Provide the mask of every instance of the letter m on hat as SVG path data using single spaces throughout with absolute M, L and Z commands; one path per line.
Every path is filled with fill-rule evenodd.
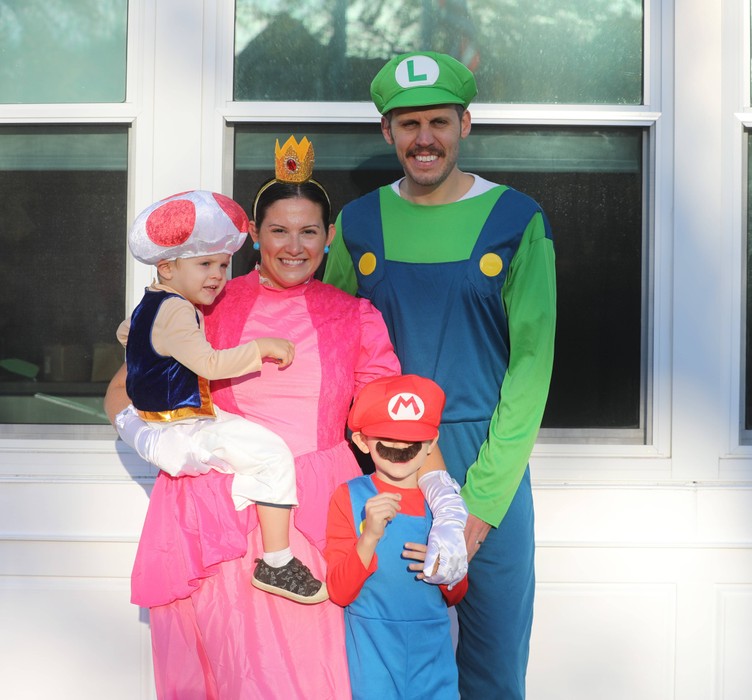
M 418 420 L 423 416 L 425 409 L 423 402 L 417 395 L 410 393 L 401 393 L 396 395 L 389 401 L 388 410 L 390 417 L 394 420 Z

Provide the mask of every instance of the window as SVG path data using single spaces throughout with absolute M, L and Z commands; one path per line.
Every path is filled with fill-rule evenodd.
M 126 226 L 127 127 L 41 126 L 0 127 L 0 189 L 4 194 L 4 204 L 0 212 L 0 237 L 3 249 L 0 265 L 8 292 L 0 303 L 0 423 L 107 423 L 100 405 L 106 384 L 122 362 L 124 354 L 114 338 L 114 331 L 123 316 L 125 281 L 124 233 Z
M 750 158 L 752 145 L 748 130 L 745 134 L 746 150 L 746 164 L 747 168 L 746 179 L 747 188 L 746 197 L 746 224 L 747 228 L 746 237 L 746 330 L 745 345 L 746 349 L 745 376 L 744 388 L 745 392 L 743 404 L 744 410 L 743 430 L 748 433 L 742 438 L 745 443 L 752 442 L 752 413 L 752 212 L 750 208 L 752 204 L 752 162 Z
M 456 56 L 474 70 L 479 88 L 479 101 L 486 103 L 591 104 L 640 104 L 642 100 L 642 0 L 528 0 L 523 3 L 481 0 L 435 0 L 427 2 L 319 0 L 236 0 L 235 101 L 367 101 L 370 81 L 386 59 L 395 54 L 427 47 Z
M 650 441 L 649 322 L 650 200 L 646 184 L 651 170 L 651 123 L 632 125 L 626 120 L 589 118 L 597 104 L 625 114 L 643 104 L 643 6 L 637 0 L 533 1 L 528 3 L 439 1 L 419 3 L 313 2 L 267 3 L 256 0 L 236 0 L 234 97 L 236 115 L 241 102 L 331 102 L 329 117 L 318 115 L 315 123 L 300 124 L 300 106 L 278 121 L 235 123 L 233 191 L 236 199 L 250 208 L 255 189 L 271 172 L 274 139 L 308 135 L 316 146 L 317 178 L 327 186 L 336 213 L 346 201 L 397 178 L 402 171 L 375 124 L 344 120 L 341 114 L 353 113 L 346 103 L 369 101 L 368 87 L 373 76 L 391 55 L 427 46 L 456 55 L 474 70 L 479 86 L 478 104 L 560 104 L 572 118 L 560 117 L 557 124 L 494 117 L 494 109 L 470 108 L 475 119 L 471 137 L 462 144 L 460 167 L 525 192 L 540 202 L 551 221 L 557 255 L 559 314 L 555 367 L 542 436 L 555 441 L 646 443 Z M 253 262 L 251 252 L 234 269 Z
M 4 104 L 121 102 L 125 100 L 127 0 L 79 0 L 72 2 L 41 0 L 24 0 L 0 4 L 0 102 Z
M 459 167 L 526 192 L 542 204 L 554 228 L 558 273 L 559 317 L 554 379 L 543 427 L 553 429 L 639 430 L 644 425 L 643 404 L 645 381 L 641 359 L 644 274 L 642 208 L 642 158 L 644 134 L 642 130 L 511 128 L 486 125 L 474 128 L 473 136 L 465 142 Z M 343 135 L 340 127 L 309 125 L 305 130 L 317 149 L 316 177 L 328 188 L 335 212 L 348 201 L 397 178 L 402 174 L 395 156 L 373 125 L 354 125 Z M 270 175 L 274 138 L 284 139 L 300 125 L 292 124 L 236 127 L 234 193 L 239 202 L 250 209 L 256 189 Z M 250 255 L 235 258 L 235 274 L 245 272 L 251 264 Z
M 748 445 L 752 443 L 752 157 L 752 139 L 750 139 L 750 121 L 749 106 L 752 101 L 752 83 L 749 83 L 745 101 L 747 112 L 742 119 L 745 127 L 743 139 L 745 155 L 746 175 L 746 190 L 744 194 L 746 227 L 746 258 L 745 263 L 746 285 L 744 342 L 745 354 L 743 361 L 744 372 L 743 395 L 741 403 L 743 414 L 741 425 L 741 442 Z M 752 44 L 746 46 L 748 66 L 752 53 Z M 749 13 L 748 20 L 751 24 L 750 33 L 747 38 L 752 37 L 752 11 L 748 8 Z
M 124 358 L 113 334 L 125 311 L 125 291 L 129 118 L 107 106 L 125 102 L 128 0 L 81 0 L 75 3 L 44 0 L 0 3 L 0 112 L 5 117 L 0 128 L 0 189 L 4 196 L 0 219 L 1 267 L 8 291 L 0 300 L 0 434 L 10 436 L 73 437 L 88 434 L 82 429 L 54 431 L 52 425 L 107 424 L 101 402 L 107 383 Z M 101 124 L 92 120 L 92 111 L 100 115 Z M 19 429 L 20 424 L 45 426 Z

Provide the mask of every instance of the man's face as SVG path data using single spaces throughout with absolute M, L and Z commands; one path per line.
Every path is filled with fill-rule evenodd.
M 442 184 L 457 166 L 460 140 L 469 134 L 471 126 L 470 113 L 464 110 L 461 118 L 455 105 L 441 105 L 422 108 L 401 108 L 393 110 L 388 117 L 382 117 L 381 128 L 386 142 L 395 146 L 396 153 L 407 178 L 419 186 L 429 189 L 435 188 Z

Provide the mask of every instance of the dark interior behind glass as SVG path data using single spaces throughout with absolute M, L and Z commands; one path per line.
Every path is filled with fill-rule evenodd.
M 552 385 L 543 426 L 556 429 L 643 429 L 642 407 L 646 389 L 642 372 L 643 332 L 643 217 L 642 129 L 569 128 L 565 130 L 475 125 L 459 164 L 464 169 L 527 193 L 541 204 L 551 223 L 557 258 L 558 318 L 555 363 Z M 315 177 L 328 188 L 335 214 L 348 201 L 401 176 L 399 164 L 387 145 L 378 146 L 381 136 L 375 125 L 348 125 L 346 137 L 362 144 L 360 161 L 334 125 L 307 125 L 304 133 L 294 124 L 257 125 L 236 126 L 236 163 L 233 186 L 234 197 L 250 212 L 255 189 L 273 173 L 274 138 L 283 142 L 292 132 L 299 138 L 307 134 L 316 149 Z M 579 139 L 582 135 L 607 144 L 602 149 L 608 154 L 611 142 L 625 144 L 630 156 L 627 161 L 619 155 L 571 167 L 564 157 L 554 163 L 546 147 L 547 139 Z M 540 157 L 511 158 L 493 150 L 499 136 L 541 145 Z M 256 262 L 249 244 L 234 258 L 233 275 L 243 274 Z
M 114 333 L 124 314 L 127 163 L 127 127 L 27 126 L 0 129 L 0 191 L 4 194 L 0 213 L 1 267 L 6 292 L 0 295 L 0 423 L 106 423 L 100 405 L 107 383 L 124 357 Z M 117 152 L 102 152 L 102 144 L 116 144 Z M 74 148 L 55 147 L 62 142 Z

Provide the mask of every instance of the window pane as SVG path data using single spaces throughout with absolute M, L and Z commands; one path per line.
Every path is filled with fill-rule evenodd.
M 236 0 L 235 53 L 235 100 L 326 101 L 368 101 L 370 80 L 387 59 L 398 53 L 429 48 L 457 56 L 475 71 L 479 88 L 477 101 L 487 103 L 636 104 L 642 103 L 643 9 L 641 0 L 441 0 L 406 3 L 396 0 L 374 3 L 367 0 Z
M 126 72 L 126 54 L 127 0 L 13 0 L 0 3 L 0 103 L 86 103 L 121 102 L 125 100 Z
M 538 200 L 551 220 L 557 257 L 558 291 L 558 326 L 554 377 L 543 427 L 553 429 L 644 430 L 645 382 L 643 368 L 643 262 L 642 147 L 644 135 L 642 129 L 542 128 L 509 128 L 500 126 L 474 125 L 471 137 L 462 143 L 461 168 L 519 189 Z M 350 200 L 401 176 L 400 165 L 374 125 L 348 125 L 344 134 L 332 125 L 309 125 L 305 132 L 316 148 L 316 178 L 327 186 L 335 212 Z M 234 197 L 250 210 L 255 189 L 272 173 L 274 138 L 284 141 L 292 133 L 301 138 L 293 124 L 236 126 Z M 251 250 L 244 249 L 234 262 L 235 275 L 244 272 L 255 262 Z
M 0 268 L 6 291 L 0 298 L 0 423 L 107 423 L 102 411 L 102 399 L 108 380 L 123 361 L 123 353 L 115 338 L 115 329 L 124 316 L 127 159 L 127 127 L 69 127 L 0 127 L 0 189 L 3 193 L 3 205 L 0 209 Z
M 752 142 L 748 131 L 745 135 L 747 143 L 747 199 L 746 203 L 747 211 L 747 241 L 746 272 L 747 280 L 746 303 L 746 343 L 745 386 L 745 399 L 744 404 L 745 410 L 744 427 L 745 431 L 752 431 L 752 157 Z M 750 442 L 750 435 L 746 435 L 745 442 Z

